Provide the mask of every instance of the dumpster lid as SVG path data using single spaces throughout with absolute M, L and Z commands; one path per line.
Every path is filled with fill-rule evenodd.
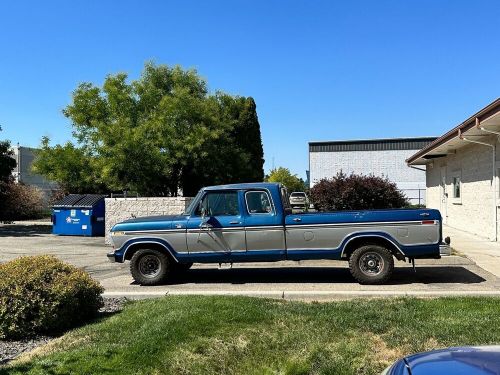
M 71 207 L 92 208 L 96 204 L 102 199 L 106 198 L 106 195 L 96 194 L 69 194 L 53 205 L 53 208 L 67 208 Z

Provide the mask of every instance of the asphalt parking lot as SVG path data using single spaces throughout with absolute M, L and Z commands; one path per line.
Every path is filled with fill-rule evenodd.
M 417 261 L 416 273 L 408 263 L 398 262 L 393 276 L 388 284 L 377 286 L 364 286 L 357 283 L 351 277 L 346 262 L 332 261 L 313 261 L 234 264 L 232 268 L 226 266 L 197 264 L 182 276 L 164 285 L 152 287 L 143 287 L 134 283 L 129 272 L 129 264 L 109 263 L 105 254 L 111 249 L 104 244 L 103 237 L 92 238 L 56 236 L 51 235 L 51 225 L 0 225 L 0 263 L 24 255 L 51 254 L 78 267 L 82 268 L 103 285 L 107 296 L 127 296 L 131 298 L 139 298 L 172 294 L 236 294 L 293 299 L 312 299 L 316 300 L 368 296 L 398 296 L 405 295 L 428 296 L 457 295 L 500 295 L 500 279 L 479 267 L 470 260 L 459 256 L 453 256 L 437 260 L 425 260 Z

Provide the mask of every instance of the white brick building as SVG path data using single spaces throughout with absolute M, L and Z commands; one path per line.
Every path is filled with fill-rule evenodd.
M 498 138 L 500 134 L 500 98 L 492 103 L 415 154 L 408 158 L 408 165 L 426 167 L 426 197 L 427 207 L 439 209 L 443 217 L 444 223 L 452 227 L 496 241 L 498 240 L 499 224 L 498 220 L 500 199 L 499 191 L 500 165 L 500 144 Z
M 309 142 L 310 187 L 324 178 L 331 178 L 341 171 L 347 174 L 353 173 L 367 175 L 384 176 L 393 182 L 403 191 L 413 204 L 425 203 L 425 171 L 409 167 L 405 161 L 410 156 L 436 139 L 435 137 L 420 137 L 418 138 L 405 138 L 335 141 L 323 142 Z

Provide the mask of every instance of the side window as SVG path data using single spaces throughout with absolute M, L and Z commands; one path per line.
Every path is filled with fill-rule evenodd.
M 234 192 L 210 192 L 205 195 L 202 201 L 201 206 L 206 210 L 207 216 L 236 216 L 240 214 L 239 210 L 238 201 L 238 194 L 235 190 Z M 196 215 L 199 216 L 202 214 L 199 206 L 196 211 Z
M 280 190 L 281 195 L 281 199 L 283 206 L 285 210 L 291 210 L 291 205 L 290 205 L 288 193 L 285 187 L 282 187 Z
M 246 192 L 245 196 L 247 208 L 249 214 L 273 214 L 273 209 L 271 201 L 269 194 L 265 191 L 250 191 Z

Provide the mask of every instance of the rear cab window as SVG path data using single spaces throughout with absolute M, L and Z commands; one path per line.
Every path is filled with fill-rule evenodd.
M 262 215 L 260 214 L 269 215 L 274 215 L 274 208 L 270 196 L 268 192 L 263 190 L 256 191 L 247 191 L 245 194 L 245 199 L 247 210 L 250 215 Z
M 285 187 L 281 186 L 280 191 L 281 199 L 285 215 L 287 211 L 291 213 L 292 209 L 289 200 L 288 193 Z

